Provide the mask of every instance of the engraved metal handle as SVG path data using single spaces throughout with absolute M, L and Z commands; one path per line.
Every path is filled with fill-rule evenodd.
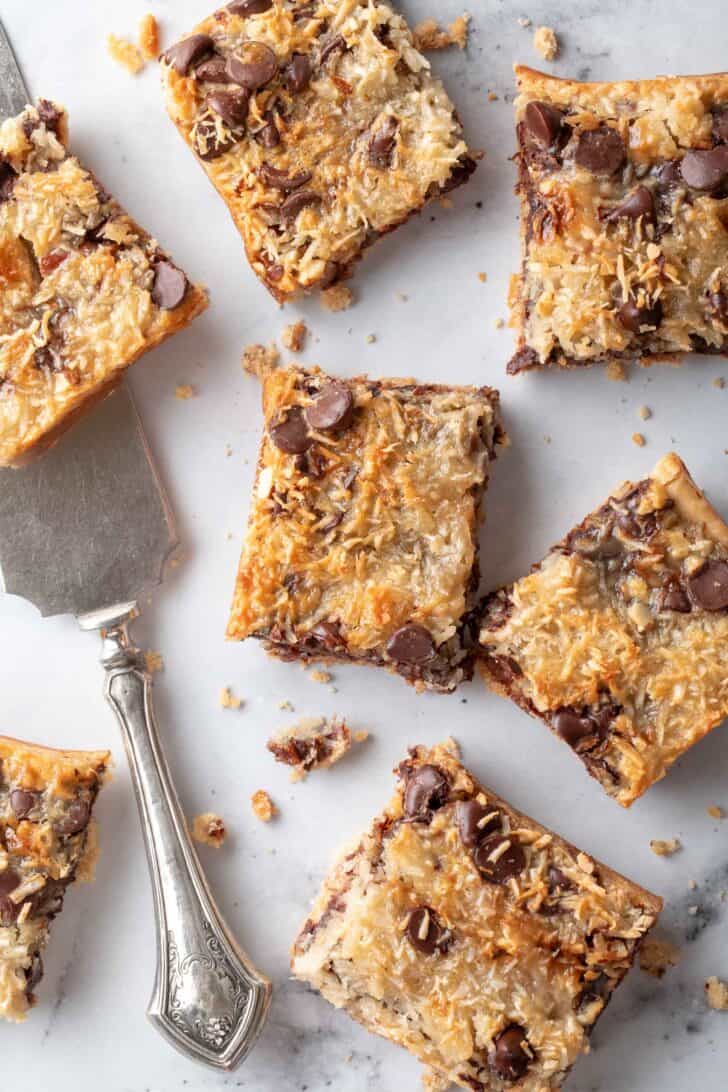
M 105 694 L 119 720 L 133 777 L 153 886 L 156 915 L 158 958 L 155 985 L 147 1013 L 154 1025 L 183 1054 L 219 1069 L 231 1070 L 244 1059 L 262 1029 L 270 1001 L 271 985 L 236 944 L 214 902 L 191 842 L 159 738 L 152 707 L 152 682 L 141 655 L 130 640 L 127 628 L 137 613 L 135 607 L 126 607 L 121 615 L 101 626 L 103 649 L 101 659 L 107 673 Z

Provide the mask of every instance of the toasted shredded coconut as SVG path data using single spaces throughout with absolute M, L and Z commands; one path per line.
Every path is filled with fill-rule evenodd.
M 159 54 L 159 30 L 157 20 L 153 14 L 149 13 L 144 15 L 140 23 L 139 32 L 139 47 L 143 58 L 149 61 L 155 60 Z
M 713 1009 L 719 1011 L 728 1011 L 728 984 L 712 975 L 705 983 L 706 998 L 709 1006 Z
M 453 21 L 447 29 L 441 28 L 434 18 L 428 18 L 416 26 L 413 31 L 416 47 L 424 52 L 440 50 L 456 44 L 460 50 L 464 50 L 467 44 L 470 15 L 465 13 Z
M 659 856 L 671 856 L 682 848 L 682 844 L 678 838 L 666 840 L 650 840 L 650 847 L 653 853 Z
M 220 816 L 212 812 L 200 814 L 194 818 L 192 828 L 192 836 L 198 843 L 220 848 L 226 839 L 227 833 L 224 823 Z
M 285 348 L 293 352 L 300 352 L 304 347 L 308 331 L 304 320 L 298 320 L 298 321 L 285 327 L 282 332 L 281 337 L 281 341 Z
M 550 26 L 539 26 L 534 33 L 533 44 L 535 49 L 543 59 L 550 61 L 554 60 L 558 56 L 559 50 L 559 42 L 555 31 Z
M 266 823 L 270 822 L 278 813 L 278 809 L 265 789 L 259 789 L 251 797 L 251 804 L 253 812 L 258 819 Z
M 137 46 L 127 40 L 110 33 L 107 37 L 107 50 L 112 59 L 125 68 L 130 74 L 135 75 L 142 71 L 145 64 L 143 56 Z
M 337 312 L 345 310 L 349 308 L 353 301 L 353 295 L 350 289 L 344 284 L 338 283 L 325 290 L 320 293 L 320 303 L 324 310 L 331 312 Z

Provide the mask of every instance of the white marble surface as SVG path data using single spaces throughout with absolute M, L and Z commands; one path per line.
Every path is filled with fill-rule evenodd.
M 609 383 L 601 371 L 505 379 L 512 334 L 494 324 L 504 314 L 507 277 L 518 263 L 511 110 L 512 62 L 539 63 L 519 15 L 558 27 L 564 54 L 552 70 L 584 78 L 612 78 L 725 68 L 725 38 L 718 0 L 689 9 L 679 0 L 614 0 L 476 4 L 469 51 L 433 57 L 461 111 L 472 145 L 487 148 L 487 158 L 449 211 L 436 208 L 377 246 L 356 274 L 357 305 L 345 314 L 325 315 L 314 300 L 281 313 L 249 273 L 226 212 L 165 116 L 153 65 L 135 80 L 106 58 L 106 33 L 134 34 L 138 17 L 151 7 L 161 19 L 167 44 L 206 13 L 206 0 L 3 1 L 1 13 L 34 93 L 58 98 L 70 109 L 73 146 L 125 204 L 212 293 L 212 306 L 202 320 L 133 369 L 132 385 L 177 513 L 187 557 L 148 609 L 138 637 L 163 653 L 167 667 L 155 684 L 159 713 L 184 806 L 190 815 L 214 807 L 233 832 L 224 850 L 202 852 L 210 880 L 235 931 L 276 985 L 269 1025 L 248 1063 L 229 1079 L 205 1072 L 174 1054 L 144 1020 L 155 967 L 151 897 L 131 788 L 114 722 L 101 697 L 96 643 L 66 618 L 42 621 L 31 606 L 0 597 L 0 730 L 52 744 L 112 748 L 118 763 L 115 780 L 99 800 L 103 853 L 95 887 L 73 891 L 55 928 L 39 1005 L 25 1026 L 0 1028 L 5 1086 L 122 1092 L 222 1089 L 390 1092 L 418 1088 L 418 1067 L 404 1052 L 367 1034 L 287 978 L 287 948 L 338 842 L 360 830 L 390 795 L 391 769 L 411 743 L 456 735 L 472 768 L 513 802 L 667 899 L 663 925 L 683 950 L 683 964 L 658 983 L 635 970 L 598 1027 L 592 1054 L 579 1064 L 568 1085 L 572 1092 L 659 1092 L 724 1087 L 728 1065 L 728 1016 L 705 1011 L 702 985 L 707 974 L 728 975 L 727 916 L 719 891 L 728 885 L 727 829 L 706 816 L 706 805 L 728 802 L 726 729 L 717 730 L 627 814 L 607 799 L 550 733 L 474 683 L 454 697 L 417 696 L 398 679 L 363 669 L 336 669 L 333 689 L 313 683 L 299 667 L 268 661 L 257 644 L 226 646 L 223 632 L 246 513 L 260 422 L 258 385 L 238 367 L 241 345 L 271 338 L 300 313 L 315 333 L 304 359 L 344 373 L 415 374 L 423 379 L 491 383 L 501 388 L 513 446 L 495 469 L 484 540 L 484 578 L 491 585 L 516 576 L 623 478 L 647 471 L 660 454 L 674 446 L 724 512 L 728 511 L 727 394 L 711 382 L 728 371 L 726 362 L 695 360 L 689 367 L 639 372 L 626 384 Z M 269 731 L 291 717 L 277 708 L 286 697 L 300 714 L 339 711 L 373 737 L 339 768 L 293 787 L 263 747 Z M 266 827 L 251 816 L 248 799 L 264 785 L 282 808 L 280 820 Z M 463 9 L 458 0 L 406 0 L 408 15 L 453 17 Z M 649 839 L 681 837 L 685 850 L 670 861 L 653 856 Z M 246 700 L 241 712 L 220 710 L 219 691 L 228 684 Z M 173 397 L 176 383 L 194 383 L 200 396 L 185 403 Z M 637 429 L 648 437 L 644 450 L 630 443 Z M 637 414 L 644 403 L 655 413 L 646 423 Z

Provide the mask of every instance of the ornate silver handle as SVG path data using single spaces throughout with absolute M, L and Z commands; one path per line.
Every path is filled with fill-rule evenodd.
M 234 940 L 217 909 L 190 840 L 158 734 L 152 707 L 151 678 L 141 655 L 130 640 L 127 628 L 137 613 L 133 607 L 102 628 L 103 649 L 101 659 L 107 673 L 105 694 L 119 720 L 133 777 L 153 886 L 157 929 L 158 962 L 154 991 L 146 1014 L 162 1034 L 183 1054 L 219 1069 L 231 1070 L 244 1059 L 264 1025 L 270 999 L 271 983 L 256 970 Z

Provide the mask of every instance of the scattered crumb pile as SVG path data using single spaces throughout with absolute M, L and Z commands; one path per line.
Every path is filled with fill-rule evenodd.
M 268 347 L 261 344 L 250 344 L 244 348 L 241 361 L 243 369 L 246 373 L 261 380 L 278 366 L 279 360 L 279 352 L 273 342 Z
M 712 976 L 705 982 L 706 999 L 709 1006 L 718 1011 L 728 1011 L 728 984 L 713 976 Z
M 422 51 L 433 51 L 447 48 L 456 45 L 460 50 L 464 50 L 467 44 L 470 19 L 470 15 L 466 13 L 458 17 L 445 29 L 440 27 L 435 18 L 428 18 L 414 28 L 415 46 Z
M 680 840 L 676 838 L 667 840 L 650 840 L 650 847 L 653 853 L 659 856 L 671 856 L 682 848 Z
M 353 295 L 350 289 L 344 284 L 338 283 L 322 291 L 319 297 L 321 305 L 324 310 L 331 312 L 337 312 L 345 310 L 349 308 L 353 301 Z
M 304 320 L 300 320 L 292 324 L 285 326 L 281 335 L 281 341 L 284 347 L 289 350 L 296 353 L 300 352 L 304 347 L 308 331 L 306 324 Z
M 670 967 L 676 966 L 680 958 L 680 950 L 667 939 L 649 935 L 642 943 L 639 954 L 639 965 L 643 971 L 657 978 L 661 978 Z
M 138 46 L 126 39 L 113 34 L 107 35 L 107 50 L 112 59 L 123 67 L 132 75 L 136 75 L 143 70 L 147 61 L 155 61 L 159 53 L 159 31 L 157 22 L 153 14 L 147 14 L 142 18 L 139 29 Z
M 251 804 L 254 815 L 263 822 L 268 823 L 278 814 L 278 810 L 267 791 L 263 789 L 255 791 L 251 798 Z
M 292 767 L 291 781 L 303 780 L 311 769 L 329 767 L 336 763 L 345 755 L 352 745 L 352 732 L 342 719 L 334 717 L 328 719 L 321 716 L 303 718 L 289 727 L 283 729 L 270 738 L 266 746 L 276 760 Z M 358 743 L 367 738 L 367 732 L 357 732 L 354 737 Z
M 223 820 L 214 813 L 210 812 L 196 816 L 193 821 L 192 830 L 192 836 L 198 843 L 220 848 L 225 840 L 227 833 Z
M 221 692 L 220 697 L 220 706 L 225 709 L 232 709 L 237 710 L 241 708 L 243 700 L 235 696 L 230 687 L 224 687 Z
M 534 47 L 537 53 L 544 59 L 548 61 L 553 61 L 558 56 L 559 50 L 559 42 L 555 31 L 550 26 L 539 26 L 535 31 L 533 41 Z

